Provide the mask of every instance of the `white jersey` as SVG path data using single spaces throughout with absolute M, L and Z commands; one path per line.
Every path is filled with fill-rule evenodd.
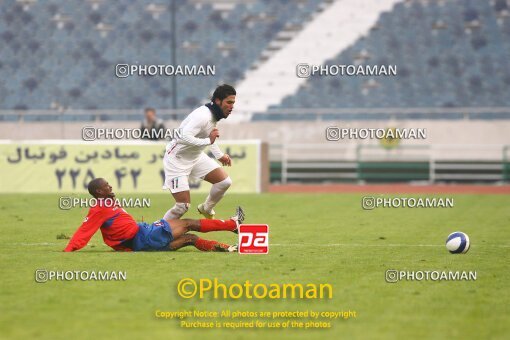
M 204 105 L 194 110 L 184 119 L 179 128 L 182 134 L 182 138 L 176 138 L 169 143 L 166 148 L 166 154 L 175 157 L 181 165 L 192 164 L 197 162 L 204 149 L 208 146 L 216 159 L 220 158 L 224 155 L 217 144 L 210 144 L 209 133 L 216 127 L 217 122 L 208 107 Z

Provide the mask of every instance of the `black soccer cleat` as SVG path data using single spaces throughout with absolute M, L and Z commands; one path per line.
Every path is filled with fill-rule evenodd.
M 233 233 L 238 234 L 239 225 L 243 223 L 245 218 L 245 214 L 244 211 L 241 206 L 238 206 L 236 209 L 236 214 L 230 218 L 235 221 L 237 226 L 235 230 L 232 231 L 235 232 Z

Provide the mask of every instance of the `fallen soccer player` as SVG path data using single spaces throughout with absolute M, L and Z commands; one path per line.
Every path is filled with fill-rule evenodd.
M 234 216 L 227 220 L 203 219 L 198 220 L 186 219 L 162 219 L 151 224 L 143 223 L 138 223 L 120 206 L 113 204 L 105 204 L 115 199 L 112 188 L 104 178 L 97 178 L 88 183 L 88 191 L 97 201 L 96 205 L 90 208 L 87 217 L 72 237 L 64 251 L 69 252 L 78 250 L 86 246 L 94 234 L 100 229 L 105 243 L 116 251 L 162 251 L 175 250 L 192 245 L 202 251 L 231 252 L 237 252 L 237 245 L 229 245 L 211 240 L 206 240 L 187 232 L 192 231 L 204 233 L 214 231 L 228 231 L 237 233 L 238 227 L 244 220 L 244 213 L 241 207 L 237 208 Z

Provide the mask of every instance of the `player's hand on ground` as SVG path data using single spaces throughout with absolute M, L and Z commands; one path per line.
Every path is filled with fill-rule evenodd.
M 221 158 L 218 159 L 221 163 L 223 166 L 231 166 L 231 159 L 229 155 L 228 154 L 224 154 Z
M 215 144 L 214 143 L 217 137 L 218 139 L 220 135 L 219 134 L 219 130 L 216 128 L 215 128 L 210 132 L 209 137 L 209 138 L 211 142 L 211 144 Z

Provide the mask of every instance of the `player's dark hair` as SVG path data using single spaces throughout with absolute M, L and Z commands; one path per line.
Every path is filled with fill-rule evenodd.
M 227 97 L 231 95 L 236 95 L 236 90 L 232 86 L 227 84 L 223 84 L 223 85 L 218 86 L 215 90 L 211 99 L 211 101 L 215 102 L 215 99 L 219 99 L 221 101 Z
M 88 192 L 95 198 L 97 198 L 97 191 L 101 185 L 103 180 L 105 180 L 102 178 L 96 178 L 89 182 L 88 187 Z
M 151 111 L 155 113 L 156 113 L 156 110 L 155 109 L 151 107 L 146 107 L 148 108 L 145 108 L 144 112 L 146 113 Z

